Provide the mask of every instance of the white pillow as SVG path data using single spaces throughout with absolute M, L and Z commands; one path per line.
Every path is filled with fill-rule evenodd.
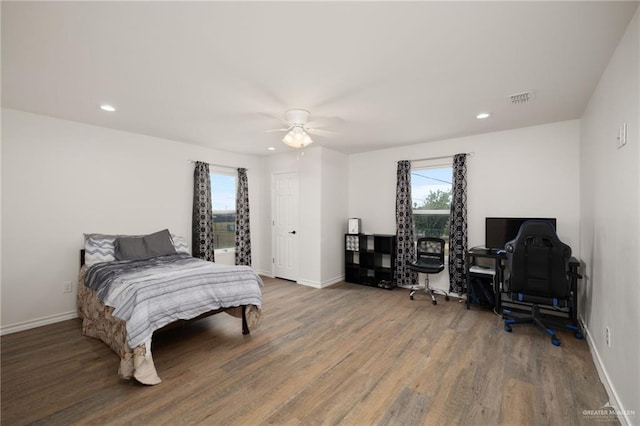
M 85 267 L 88 268 L 96 263 L 105 262 L 110 262 L 115 260 L 114 252 L 115 253 L 114 241 L 118 237 L 114 235 L 94 234 L 84 234 L 85 240 Z
M 188 242 L 187 241 L 184 237 L 178 236 L 174 234 L 171 234 L 171 236 L 173 243 L 175 249 L 177 253 L 191 254 L 189 248 Z

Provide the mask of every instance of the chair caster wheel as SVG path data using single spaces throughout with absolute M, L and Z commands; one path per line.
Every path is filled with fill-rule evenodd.
M 412 296 L 408 297 L 411 299 L 409 300 L 414 300 L 414 297 Z
M 505 324 L 504 326 L 504 330 L 507 332 L 512 332 L 512 327 L 508 325 Z
M 576 339 L 582 340 L 584 337 L 584 336 L 581 332 L 577 332 L 574 334 Z
M 555 346 L 560 346 L 560 341 L 556 338 L 552 338 L 552 344 Z
M 450 300 L 449 296 L 445 296 L 445 301 L 449 301 Z
M 432 301 L 432 303 L 433 305 L 437 305 L 437 301 L 433 300 L 435 301 Z

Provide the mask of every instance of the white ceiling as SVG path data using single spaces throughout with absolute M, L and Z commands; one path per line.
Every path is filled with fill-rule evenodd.
M 2 1 L 2 105 L 11 108 L 241 153 L 267 155 L 267 146 L 276 146 L 276 153 L 291 149 L 280 142 L 283 134 L 263 132 L 282 124 L 268 115 L 283 116 L 288 108 L 309 109 L 312 120 L 322 117 L 340 117 L 329 128 L 340 133 L 331 137 L 313 137 L 317 144 L 347 153 L 352 153 L 579 118 L 637 6 L 638 2 L 327 2 L 323 3 L 301 2 L 55 2 L 39 3 Z M 536 100 L 530 104 L 510 105 L 508 95 L 535 88 Z M 105 113 L 97 107 L 104 102 L 115 105 L 116 113 Z M 488 120 L 476 120 L 475 115 L 483 110 L 494 113 Z

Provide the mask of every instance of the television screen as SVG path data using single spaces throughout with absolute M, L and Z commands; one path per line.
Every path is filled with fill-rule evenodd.
M 504 249 L 506 243 L 514 239 L 523 223 L 529 220 L 541 220 L 550 222 L 555 231 L 556 229 L 556 218 L 525 218 L 487 217 L 485 224 L 485 245 L 487 249 L 498 250 Z

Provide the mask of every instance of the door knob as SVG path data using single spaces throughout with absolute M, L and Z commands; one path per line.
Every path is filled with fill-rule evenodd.
M 295 229 L 294 231 L 291 231 L 288 233 L 292 234 L 296 234 L 296 233 Z

